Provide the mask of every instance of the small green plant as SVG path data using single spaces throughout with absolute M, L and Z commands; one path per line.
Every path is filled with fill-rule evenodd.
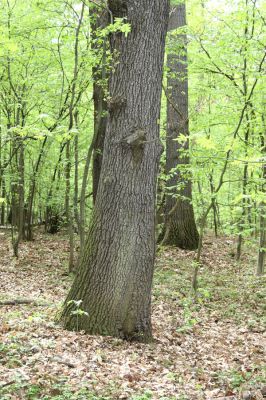
M 212 296 L 211 292 L 208 289 L 204 288 L 199 288 L 198 291 L 198 302 L 201 303 L 211 300 Z
M 242 383 L 244 383 L 246 380 L 244 376 L 240 373 L 236 371 L 232 371 L 232 374 L 230 378 L 229 379 L 230 384 L 233 389 L 240 387 Z
M 30 385 L 28 388 L 27 393 L 27 397 L 29 400 L 38 399 L 41 392 L 41 388 L 37 385 Z
M 79 317 L 83 316 L 87 316 L 89 315 L 88 312 L 84 311 L 80 306 L 82 304 L 82 300 L 71 300 L 66 304 L 70 305 L 74 305 L 75 309 L 71 311 L 71 315 L 75 315 L 76 317 L 76 329 L 78 332 L 79 328 Z
M 233 369 L 225 372 L 218 373 L 218 379 L 220 383 L 225 384 L 231 388 L 229 389 L 236 389 L 238 388 L 249 379 L 248 373 L 245 377 L 242 372 L 234 369 Z
M 24 381 L 24 380 L 21 376 L 17 376 L 12 384 L 2 388 L 2 390 L 0 387 L 0 396 L 1 400 L 9 400 L 14 397 L 13 396 L 13 395 L 17 395 L 22 396 L 18 398 L 22 398 L 26 400 L 36 400 L 40 398 L 41 394 L 41 387 L 38 385 L 34 384 L 30 384 Z
M 192 302 L 190 299 L 186 299 L 183 303 L 184 309 L 183 313 L 184 313 L 183 321 L 184 319 L 183 325 L 178 328 L 177 327 L 177 332 L 184 333 L 190 332 L 193 328 L 198 322 L 198 320 L 197 319 L 193 317 L 193 312 L 194 310 Z
M 148 400 L 152 399 L 152 393 L 149 391 L 146 392 L 142 395 L 132 397 L 131 400 Z
M 35 312 L 26 319 L 30 322 L 32 322 L 39 323 L 43 321 L 44 319 L 45 318 L 43 313 L 37 312 Z

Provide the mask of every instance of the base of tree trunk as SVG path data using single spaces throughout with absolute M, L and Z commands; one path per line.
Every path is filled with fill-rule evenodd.
M 123 340 L 142 343 L 149 343 L 153 341 L 151 326 L 150 322 L 145 326 L 139 327 L 138 330 L 132 331 L 130 332 L 126 329 L 104 325 L 102 326 L 96 324 L 89 316 L 83 315 L 78 316 L 76 315 L 68 315 L 72 312 L 68 312 L 66 316 L 66 312 L 63 312 L 60 318 L 60 320 L 64 328 L 65 329 L 71 331 L 82 331 L 87 334 L 91 335 L 110 336 L 119 338 Z
M 198 237 L 188 237 L 190 238 L 179 236 L 181 235 L 177 235 L 175 231 L 169 232 L 169 236 L 167 240 L 163 240 L 163 241 L 162 245 L 169 246 L 173 246 L 186 250 L 196 250 L 198 247 Z
M 175 246 L 182 249 L 189 250 L 195 250 L 198 248 L 199 240 L 199 236 L 195 221 L 193 209 L 191 204 L 184 201 L 180 201 L 175 207 L 175 211 L 166 222 L 162 232 L 160 236 L 161 240 L 161 245 Z

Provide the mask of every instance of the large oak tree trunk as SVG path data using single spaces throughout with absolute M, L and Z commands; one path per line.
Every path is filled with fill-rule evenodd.
M 189 148 L 188 99 L 187 55 L 186 35 L 178 35 L 179 45 L 183 46 L 181 54 L 170 52 L 167 62 L 169 71 L 168 73 L 167 92 L 167 129 L 166 152 L 166 173 L 171 176 L 167 182 L 167 186 L 165 210 L 165 222 L 163 244 L 174 245 L 181 248 L 188 249 L 196 249 L 198 245 L 198 241 L 199 237 L 195 221 L 192 203 L 192 189 L 191 178 L 187 168 L 189 165 Z M 172 30 L 186 25 L 186 9 L 184 3 L 172 8 L 168 29 Z M 175 35 L 172 40 L 177 40 Z
M 131 26 L 131 31 L 127 37 L 121 33 L 112 34 L 111 40 L 111 48 L 116 57 L 115 68 L 110 77 L 110 100 L 108 104 L 109 111 L 101 171 L 95 207 L 93 213 L 87 240 L 77 275 L 65 303 L 61 318 L 66 328 L 72 330 L 80 329 L 93 334 L 106 334 L 134 340 L 147 341 L 151 339 L 151 326 L 150 313 L 151 291 L 155 254 L 155 208 L 156 184 L 161 147 L 159 133 L 159 123 L 161 88 L 164 47 L 168 16 L 168 0 L 137 0 L 117 1 L 111 0 L 108 4 L 113 17 L 126 17 Z M 82 300 L 81 308 L 88 313 L 77 316 L 74 312 L 76 304 L 70 301 Z

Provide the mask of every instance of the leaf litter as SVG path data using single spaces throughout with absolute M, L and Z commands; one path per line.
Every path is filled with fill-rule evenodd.
M 232 257 L 234 241 L 225 237 L 217 238 L 207 237 L 204 244 L 203 265 L 200 270 L 200 288 L 197 303 L 190 288 L 195 252 L 171 248 L 162 249 L 158 251 L 154 282 L 152 311 L 154 342 L 150 344 L 130 343 L 114 338 L 87 335 L 64 330 L 54 321 L 73 279 L 67 275 L 68 243 L 64 235 L 53 236 L 39 234 L 35 241 L 22 243 L 19 260 L 12 257 L 9 235 L 3 234 L 0 243 L 0 300 L 29 299 L 39 301 L 40 305 L 28 304 L 2 305 L 0 311 L 0 399 L 94 399 L 157 399 L 170 400 L 259 399 L 264 398 L 266 381 L 265 356 L 266 340 L 265 325 L 265 278 L 257 279 L 253 273 L 256 255 L 251 246 L 247 247 L 239 264 Z M 83 391 L 88 394 L 74 397 Z

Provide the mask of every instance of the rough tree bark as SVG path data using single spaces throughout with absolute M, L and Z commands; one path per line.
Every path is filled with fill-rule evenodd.
M 164 47 L 168 18 L 168 0 L 137 0 L 117 1 L 111 0 L 108 4 L 113 17 L 126 17 L 131 26 L 131 32 L 126 36 L 121 33 L 115 33 L 110 37 L 112 51 L 120 59 L 110 77 L 110 100 L 108 104 L 109 113 L 107 125 L 101 172 L 97 196 L 86 243 L 77 274 L 62 311 L 61 319 L 66 329 L 73 330 L 79 329 L 92 334 L 106 334 L 120 337 L 130 340 L 149 341 L 152 337 L 150 313 L 151 291 L 155 253 L 155 207 L 156 185 L 160 154 L 162 150 L 159 135 L 159 124 L 161 88 Z M 73 312 L 76 306 L 72 301 L 82 300 L 81 308 L 89 314 L 77 315 Z
M 186 249 L 196 249 L 198 245 L 199 237 L 195 221 L 192 203 L 192 186 L 189 174 L 186 170 L 190 162 L 188 151 L 189 147 L 188 100 L 187 54 L 186 35 L 178 35 L 178 39 L 182 45 L 182 54 L 169 53 L 167 62 L 169 71 L 168 75 L 167 90 L 167 128 L 166 151 L 166 173 L 172 176 L 167 180 L 166 193 L 164 236 L 161 244 L 173 245 Z M 168 31 L 186 25 L 186 10 L 185 3 L 177 5 L 171 9 Z M 183 134 L 184 141 L 178 141 Z

